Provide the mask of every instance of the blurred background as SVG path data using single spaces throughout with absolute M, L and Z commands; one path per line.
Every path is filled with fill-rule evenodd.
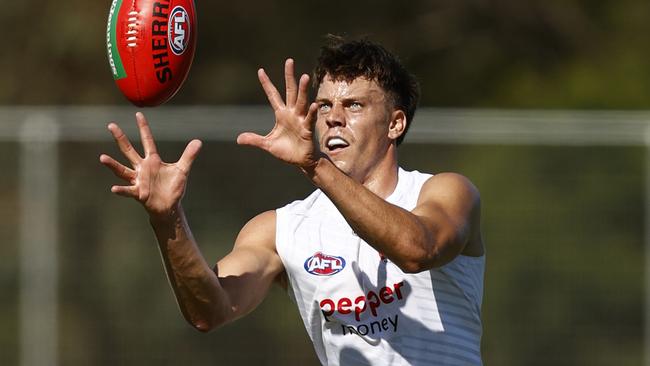
M 181 91 L 164 107 L 146 110 L 164 160 L 176 160 L 189 138 L 202 138 L 206 145 L 194 166 L 184 206 L 206 259 L 212 263 L 229 251 L 239 228 L 255 214 L 303 197 L 313 189 L 300 173 L 256 150 L 236 146 L 234 136 L 245 130 L 265 131 L 272 126 L 272 117 L 256 78 L 256 69 L 263 66 L 278 81 L 285 57 L 295 57 L 299 72 L 309 72 L 326 33 L 369 37 L 397 53 L 423 86 L 421 108 L 399 154 L 404 168 L 431 172 L 454 171 L 467 175 L 482 191 L 483 225 L 488 255 L 483 308 L 485 365 L 648 365 L 645 335 L 650 179 L 650 49 L 648 44 L 650 3 L 644 0 L 450 1 L 437 0 L 330 2 L 271 1 L 198 2 L 199 40 L 194 65 Z M 274 288 L 265 302 L 246 318 L 209 334 L 200 334 L 184 323 L 167 282 L 147 217 L 137 203 L 110 195 L 109 188 L 117 180 L 97 162 L 100 153 L 119 154 L 104 126 L 111 120 L 119 121 L 135 139 L 133 107 L 121 96 L 110 75 L 105 48 L 106 19 L 110 2 L 28 0 L 3 3 L 0 21 L 8 31 L 0 60 L 3 76 L 0 80 L 0 292 L 0 365 L 316 365 L 317 359 L 294 306 L 283 291 Z

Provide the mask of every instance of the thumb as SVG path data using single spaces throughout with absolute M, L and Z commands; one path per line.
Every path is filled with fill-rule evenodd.
M 241 145 L 245 145 L 254 146 L 266 150 L 267 142 L 266 138 L 260 135 L 250 132 L 246 132 L 239 135 L 237 139 L 237 144 Z

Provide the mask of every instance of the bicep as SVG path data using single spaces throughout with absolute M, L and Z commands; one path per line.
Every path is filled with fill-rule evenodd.
M 275 249 L 275 211 L 268 211 L 255 217 L 244 226 L 238 236 L 232 251 L 217 263 L 215 269 L 222 287 L 228 294 L 230 305 L 237 318 L 250 312 L 263 300 L 272 284 L 283 273 L 283 265 Z

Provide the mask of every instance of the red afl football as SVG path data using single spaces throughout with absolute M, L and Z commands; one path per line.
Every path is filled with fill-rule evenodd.
M 196 14 L 193 0 L 112 0 L 108 18 L 107 31 L 107 49 L 110 68 L 117 85 L 128 100 L 138 106 L 156 106 L 164 103 L 174 96 L 186 79 L 193 60 L 197 40 Z

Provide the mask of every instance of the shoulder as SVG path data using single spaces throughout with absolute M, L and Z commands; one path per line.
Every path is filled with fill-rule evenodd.
M 448 200 L 446 199 L 461 200 L 476 205 L 480 203 L 480 194 L 478 188 L 466 177 L 458 173 L 444 172 L 429 177 L 425 182 L 420 193 L 419 201 L 432 199 L 439 200 Z
M 275 211 L 301 211 L 306 210 L 317 204 L 317 202 L 321 201 L 322 192 L 320 189 L 316 189 L 308 196 L 303 199 L 293 201 Z
M 449 223 L 458 231 L 465 233 L 466 240 L 462 254 L 473 256 L 481 256 L 484 252 L 480 229 L 481 203 L 479 190 L 468 178 L 456 173 L 440 173 L 429 178 L 423 186 L 418 199 L 418 205 L 423 212 L 429 212 L 433 209 L 444 214 Z
M 267 247 L 275 252 L 275 241 L 276 215 L 275 210 L 270 210 L 261 213 L 252 218 L 243 226 L 238 235 L 235 244 L 237 246 L 251 246 L 251 245 Z
M 286 205 L 275 210 L 276 214 L 276 222 L 279 226 L 283 226 L 297 217 L 304 217 L 318 212 L 322 213 L 324 208 L 328 205 L 329 200 L 326 195 L 322 194 L 322 191 L 317 189 L 304 199 L 294 201 Z
M 316 190 L 303 200 L 297 200 L 275 210 L 268 210 L 257 215 L 248 221 L 240 231 L 235 244 L 237 246 L 242 245 L 249 245 L 250 242 L 254 245 L 264 245 L 276 251 L 276 231 L 278 227 L 278 222 L 285 223 L 289 217 L 296 215 L 305 215 L 313 206 L 322 204 L 320 199 L 322 195 L 320 190 Z

